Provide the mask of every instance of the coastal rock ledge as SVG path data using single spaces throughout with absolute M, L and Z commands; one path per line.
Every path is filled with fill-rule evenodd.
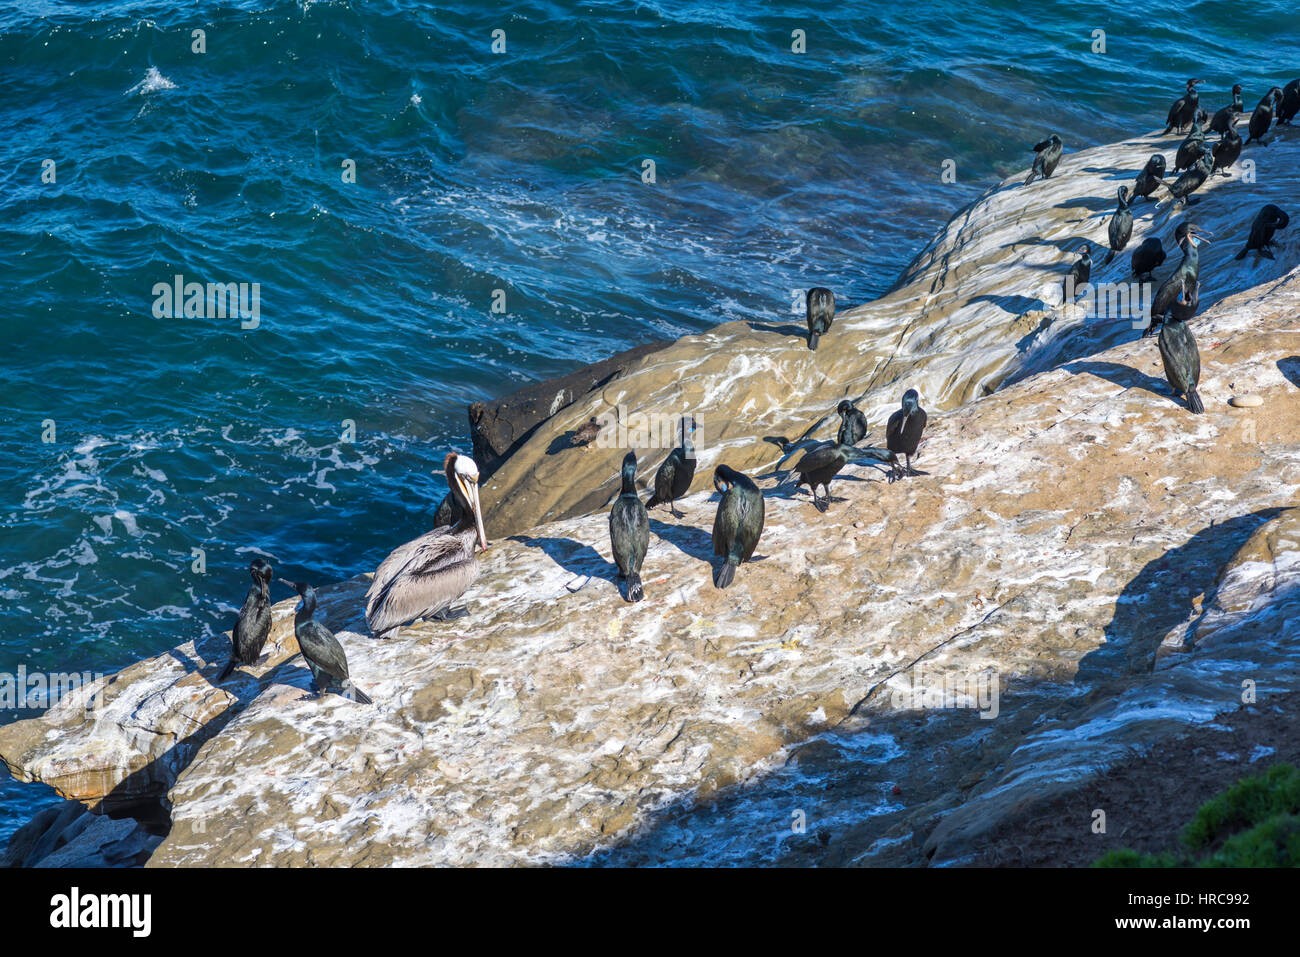
M 1300 244 L 1294 230 L 1279 234 L 1275 260 L 1232 261 L 1259 206 L 1297 196 L 1296 132 L 1287 130 L 1260 157 L 1260 185 L 1217 183 L 1191 211 L 1219 240 L 1202 259 L 1204 312 L 1192 322 L 1202 352 L 1205 415 L 1193 415 L 1167 393 L 1154 340 L 1136 340 L 1127 323 L 1093 323 L 1031 299 L 1064 271 L 1061 247 L 1102 234 L 1114 189 L 1154 146 L 1150 136 L 1069 156 L 1042 189 L 998 188 L 956 218 L 890 297 L 847 314 L 814 355 L 757 332 L 773 357 L 735 366 L 720 332 L 671 345 L 640 362 L 677 362 L 677 378 L 731 431 L 701 449 L 701 474 L 720 459 L 758 471 L 780 454 L 760 436 L 806 417 L 791 436 L 833 437 L 834 424 L 816 425 L 846 391 L 879 380 L 870 415 L 876 425 L 907 383 L 936 398 L 920 476 L 891 484 L 874 468 L 847 468 L 825 516 L 770 471 L 757 477 L 767 497 L 767 526 L 755 556 L 725 592 L 712 587 L 710 535 L 716 496 L 699 490 L 680 502 L 684 519 L 652 511 L 643 603 L 624 604 L 614 583 L 605 512 L 589 510 L 494 541 L 461 621 L 418 625 L 385 642 L 367 638 L 361 614 L 368 575 L 320 590 L 321 620 L 340 635 L 371 708 L 332 696 L 308 701 L 309 678 L 292 637 L 292 601 L 279 603 L 263 662 L 216 688 L 227 639 L 184 643 L 62 701 L 43 716 L 0 728 L 0 754 L 17 779 L 46 782 L 67 798 L 122 816 L 161 807 L 171 818 L 150 866 L 759 863 L 958 864 L 997 826 L 1148 745 L 1300 688 L 1300 447 Z M 993 296 L 982 332 L 962 305 L 924 325 L 931 297 L 967 295 L 976 281 Z M 595 410 L 577 403 L 524 444 L 547 443 Z M 895 343 L 884 364 L 851 337 L 879 325 Z M 556 455 L 581 471 L 616 450 L 575 450 Z M 1256 408 L 1229 406 L 1233 394 L 1260 395 Z M 996 700 L 971 701 L 970 690 L 996 686 Z M 602 388 L 629 388 L 636 365 Z M 1133 242 L 1152 226 L 1144 209 Z M 81 694 L 103 694 L 90 713 Z M 1164 211 L 1155 226 L 1170 244 Z

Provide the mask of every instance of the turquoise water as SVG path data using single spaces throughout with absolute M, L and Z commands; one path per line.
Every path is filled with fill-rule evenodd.
M 252 556 L 268 555 L 287 576 L 328 583 L 373 568 L 392 546 L 422 531 L 444 487 L 437 466 L 447 447 L 468 448 L 465 406 L 651 339 L 675 337 L 733 319 L 788 323 L 792 289 L 827 284 L 848 304 L 877 297 L 947 218 L 998 178 L 1028 165 L 1030 144 L 1056 129 L 1073 150 L 1158 126 L 1188 75 L 1203 77 L 1206 105 L 1221 106 L 1238 80 L 1252 105 L 1267 85 L 1300 74 L 1300 28 L 1288 1 L 1189 3 L 1157 26 L 1134 4 L 960 2 L 822 11 L 822 4 L 614 3 L 262 3 L 0 3 L 0 249 L 5 386 L 0 396 L 0 671 L 110 671 L 198 634 L 229 629 Z M 238 318 L 154 317 L 154 287 L 179 273 L 191 281 L 260 284 L 258 328 L 243 329 Z M 0 842 L 50 795 L 0 780 Z M 1107 30 L 1107 54 L 1091 53 L 1093 28 Z M 806 32 L 807 53 L 790 52 L 794 29 Z M 492 54 L 492 30 L 505 30 L 506 53 Z M 957 183 L 940 182 L 943 161 L 956 162 Z M 656 161 L 656 184 L 641 182 L 644 159 Z M 506 314 L 490 311 L 494 289 L 505 290 Z M 191 570 L 194 548 L 205 550 L 206 574 Z M 206 53 L 192 52 L 194 28 L 205 30 Z M 342 180 L 345 159 L 356 161 L 356 183 Z M 42 182 L 43 159 L 54 160 L 54 183 Z

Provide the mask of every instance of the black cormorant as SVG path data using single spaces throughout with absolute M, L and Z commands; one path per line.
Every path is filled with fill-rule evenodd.
M 1188 79 L 1185 94 L 1172 104 L 1167 117 L 1167 125 L 1161 135 L 1165 135 L 1176 129 L 1180 134 L 1195 118 L 1199 103 L 1199 94 L 1195 87 L 1203 81 L 1196 79 Z
M 1157 153 L 1151 155 L 1144 167 L 1137 176 L 1132 192 L 1132 199 L 1143 198 L 1150 198 L 1155 189 L 1161 184 L 1166 172 L 1166 160 L 1162 154 Z
M 1222 136 L 1219 142 L 1212 147 L 1212 173 L 1217 172 L 1224 176 L 1228 175 L 1227 170 L 1234 164 L 1241 154 L 1243 142 L 1235 127 L 1230 127 Z
M 837 443 L 853 446 L 867 435 L 868 425 L 865 415 L 849 400 L 845 399 L 838 404 L 837 411 L 841 418 L 841 422 L 837 436 Z
M 1156 207 L 1164 206 L 1166 202 L 1178 203 L 1187 201 L 1187 197 L 1201 187 L 1209 178 L 1213 160 L 1213 148 L 1202 143 L 1200 158 L 1177 178 L 1172 185 L 1167 185 L 1166 188 L 1171 195 L 1169 200 L 1161 200 Z
M 827 510 L 830 499 L 829 485 L 842 468 L 850 462 L 865 464 L 872 462 L 884 463 L 894 461 L 894 455 L 885 449 L 865 448 L 860 449 L 848 444 L 838 442 L 816 447 L 806 452 L 791 471 L 796 478 L 795 486 L 807 484 L 813 497 L 813 503 L 817 510 L 823 512 Z M 825 496 L 819 499 L 817 492 L 818 487 L 824 488 Z
M 683 497 L 689 490 L 695 472 L 696 460 L 693 440 L 696 424 L 693 417 L 683 416 L 680 421 L 681 445 L 670 452 L 656 473 L 653 494 L 645 504 L 646 508 L 653 508 L 666 502 L 673 517 L 681 517 L 674 504 L 675 499 Z
M 1269 248 L 1276 230 L 1286 228 L 1289 224 L 1289 215 L 1273 203 L 1262 208 L 1253 221 L 1247 244 L 1234 258 L 1240 260 L 1245 258 L 1248 251 L 1255 250 L 1264 258 L 1275 259 L 1274 255 Z
M 831 327 L 835 313 L 835 299 L 832 290 L 822 287 L 813 287 L 806 292 L 806 318 L 808 330 L 807 344 L 810 351 L 817 348 L 820 336 L 825 335 Z
M 1063 144 L 1059 135 L 1053 133 L 1046 139 L 1035 145 L 1033 149 L 1036 154 L 1031 170 L 1026 179 L 1024 185 L 1029 185 L 1038 177 L 1045 179 L 1050 178 L 1060 161 L 1063 150 Z
M 919 405 L 919 395 L 915 389 L 909 389 L 903 395 L 900 409 L 894 412 L 888 421 L 886 431 L 887 447 L 890 452 L 903 454 L 906 462 L 905 469 L 895 462 L 894 478 L 900 478 L 904 475 L 913 475 L 917 474 L 911 465 L 911 459 L 917 456 L 917 452 L 927 420 L 927 414 Z
M 1185 395 L 1190 412 L 1201 414 L 1206 410 L 1197 391 L 1200 375 L 1200 359 L 1197 344 L 1187 321 L 1195 313 L 1199 300 L 1199 282 L 1194 282 L 1184 289 L 1170 311 L 1169 317 L 1161 327 L 1158 343 L 1161 357 L 1167 379 L 1176 395 Z
M 280 578 L 302 598 L 295 615 L 295 634 L 303 657 L 312 673 L 318 695 L 333 689 L 337 682 L 338 693 L 362 704 L 373 704 L 372 700 L 351 682 L 345 651 L 333 633 L 313 618 L 318 603 L 314 588 L 304 582 L 290 582 Z
M 272 566 L 264 559 L 257 558 L 250 563 L 249 572 L 254 584 L 250 587 L 232 632 L 232 656 L 218 677 L 217 682 L 223 681 L 240 662 L 247 666 L 255 663 L 260 655 L 269 634 L 271 619 L 269 595 L 269 586 L 273 576 Z
M 1177 300 L 1199 282 L 1199 245 L 1202 241 L 1198 227 L 1183 221 L 1176 229 L 1175 240 L 1185 253 L 1177 268 L 1165 280 L 1156 292 L 1151 307 L 1151 324 L 1145 332 L 1145 336 L 1153 335 Z
M 1115 255 L 1125 248 L 1131 237 L 1133 225 L 1133 219 L 1129 198 L 1130 194 L 1129 187 L 1121 185 L 1118 189 L 1118 205 L 1108 224 L 1108 237 L 1110 249 L 1101 265 L 1106 266 L 1114 259 Z
M 1233 103 L 1218 110 L 1210 121 L 1209 130 L 1213 132 L 1221 134 L 1234 127 L 1236 116 L 1244 112 L 1244 104 L 1241 96 L 1243 89 L 1242 84 L 1235 84 L 1232 88 Z
M 1173 172 L 1177 173 L 1189 167 L 1200 157 L 1205 140 L 1205 136 L 1201 124 L 1205 116 L 1204 111 L 1199 111 L 1191 126 L 1190 132 L 1177 148 Z
M 645 505 L 640 500 L 635 489 L 636 453 L 630 450 L 624 457 L 621 473 L 621 492 L 610 512 L 609 523 L 612 552 L 621 577 L 626 581 L 626 599 L 630 602 L 640 601 L 644 597 L 640 573 L 648 546 L 649 520 Z
M 1262 145 L 1269 145 L 1261 139 L 1268 130 L 1273 120 L 1275 107 L 1279 104 L 1282 98 L 1282 89 L 1275 86 L 1270 89 L 1261 100 L 1251 115 L 1248 126 L 1249 136 L 1243 145 L 1248 145 L 1254 141 L 1260 141 Z
M 725 465 L 718 465 L 715 470 L 713 480 L 715 488 L 722 496 L 716 513 L 712 539 L 715 556 L 722 556 L 724 560 L 714 573 L 715 587 L 726 588 L 731 584 L 738 565 L 750 559 L 763 530 L 765 509 L 762 493 L 749 477 Z
M 1278 125 L 1289 125 L 1296 115 L 1300 114 L 1300 77 L 1287 83 L 1283 90 L 1282 98 L 1276 109 L 1276 117 Z
M 1090 246 L 1085 242 L 1080 248 L 1081 256 L 1071 267 L 1063 282 L 1063 304 L 1073 303 L 1077 297 L 1079 288 L 1090 281 L 1092 263 Z
M 1147 237 L 1133 252 L 1131 259 L 1133 273 L 1139 281 L 1153 279 L 1153 271 L 1165 262 L 1166 255 L 1160 239 L 1156 237 Z

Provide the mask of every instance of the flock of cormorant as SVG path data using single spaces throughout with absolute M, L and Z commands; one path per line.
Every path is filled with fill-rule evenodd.
M 451 452 L 443 463 L 450 495 L 437 508 L 433 530 L 397 548 L 378 566 L 367 594 L 366 621 L 373 636 L 384 639 L 419 619 L 450 620 L 469 613 L 452 607 L 481 573 L 476 551 L 488 548 L 478 491 L 479 470 L 471 458 Z M 1260 142 L 1273 124 L 1289 124 L 1300 111 L 1300 78 L 1268 91 L 1248 119 L 1249 138 L 1243 142 L 1234 127 L 1244 110 L 1241 84 L 1232 87 L 1233 102 L 1210 116 L 1199 108 L 1199 79 L 1189 79 L 1185 94 L 1171 105 L 1163 135 L 1190 130 L 1176 151 L 1173 184 L 1165 184 L 1166 159 L 1153 153 L 1131 186 L 1119 187 L 1117 208 L 1107 226 L 1109 249 L 1103 267 L 1127 246 L 1134 228 L 1132 204 L 1163 188 L 1171 195 L 1164 202 L 1183 203 L 1215 173 L 1226 175 L 1246 144 Z M 847 398 L 836 407 L 841 421 L 836 440 L 810 446 L 785 477 L 808 487 L 819 513 L 830 507 L 830 483 L 848 463 L 877 466 L 887 463 L 889 481 L 917 474 L 912 466 L 928 419 L 915 389 L 908 389 L 886 425 L 886 448 L 858 446 L 868 433 L 867 418 Z M 680 519 L 674 503 L 688 492 L 695 473 L 695 419 L 683 415 L 679 424 L 681 444 L 669 453 L 656 471 L 653 495 L 643 504 L 636 490 L 637 456 L 630 450 L 622 461 L 620 491 L 609 513 L 611 547 L 628 603 L 643 600 L 642 570 L 650 533 L 647 509 L 665 504 Z M 1174 233 L 1184 258 L 1156 292 L 1145 337 L 1156 333 L 1166 376 L 1175 394 L 1185 396 L 1192 413 L 1205 412 L 1199 395 L 1200 357 L 1189 323 L 1199 305 L 1199 254 L 1203 232 L 1184 220 Z M 764 495 L 751 477 L 720 463 L 713 472 L 713 486 L 720 495 L 711 536 L 714 555 L 723 559 L 712 575 L 716 588 L 731 586 L 738 566 L 750 560 L 764 528 Z M 301 597 L 295 613 L 295 634 L 319 696 L 330 690 L 365 705 L 372 700 L 352 683 L 344 650 L 335 635 L 314 619 L 317 601 L 312 585 L 278 579 Z M 239 664 L 255 664 L 269 635 L 271 564 L 258 557 L 248 567 L 253 581 L 232 632 L 232 655 L 216 681 L 224 681 Z M 827 287 L 813 287 L 806 292 L 807 347 L 812 351 L 832 327 L 836 297 Z M 1240 260 L 1251 250 L 1270 259 L 1274 233 L 1290 224 L 1288 214 L 1270 203 L 1256 216 Z M 1053 176 L 1065 147 L 1055 132 L 1032 148 L 1036 155 L 1024 185 Z M 1166 254 L 1158 237 L 1146 237 L 1131 254 L 1131 270 L 1138 280 L 1152 281 Z M 1091 277 L 1091 247 L 1085 242 L 1064 280 L 1063 304 L 1074 301 L 1075 291 Z M 1206 145 L 1205 131 L 1221 135 L 1217 145 Z M 593 439 L 600 425 L 594 418 L 587 426 Z

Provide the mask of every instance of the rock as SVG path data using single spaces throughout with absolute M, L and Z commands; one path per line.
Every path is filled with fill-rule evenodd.
M 145 862 L 162 839 L 131 818 L 117 819 L 96 815 L 77 802 L 67 801 L 60 805 L 45 809 L 15 833 L 4 855 L 0 857 L 0 867 L 68 867 L 93 868 L 139 866 Z
M 609 382 L 636 360 L 667 347 L 670 342 L 660 341 L 644 344 L 581 368 L 564 376 L 531 385 L 494 401 L 473 403 L 469 407 L 469 422 L 473 456 L 483 479 L 491 476 L 503 460 L 511 455 L 532 433 L 540 423 L 551 418 L 581 397 Z
M 567 450 L 562 440 L 593 416 L 622 403 L 628 412 L 667 417 L 695 413 L 699 459 L 692 489 L 707 489 L 719 461 L 750 473 L 774 466 L 782 451 L 763 436 L 834 439 L 839 422 L 833 411 L 841 398 L 856 398 L 877 437 L 907 387 L 915 387 L 932 416 L 990 394 L 1004 384 L 1090 356 L 1134 337 L 1132 323 L 1088 318 L 1081 309 L 1060 310 L 1061 281 L 1073 258 L 1060 249 L 1085 237 L 1104 244 L 1105 220 L 1094 207 L 1113 198 L 1117 171 L 1137 171 L 1153 151 L 1168 151 L 1168 137 L 1145 135 L 1063 156 L 1058 174 L 1025 190 L 1011 177 L 962 210 L 912 262 L 886 296 L 840 313 L 814 354 L 774 299 L 771 326 L 732 321 L 629 361 L 617 377 L 579 394 L 516 445 L 482 490 L 490 538 L 512 535 L 545 522 L 582 515 L 607 505 L 617 493 L 622 448 Z M 1269 202 L 1287 206 L 1300 183 L 1300 139 L 1279 139 L 1268 148 L 1278 173 L 1245 186 L 1236 175 L 1215 179 L 1197 192 L 1196 222 L 1221 237 L 1248 234 L 1252 209 Z M 1233 262 L 1232 243 L 1218 242 L 1201 250 L 1202 311 L 1226 296 L 1274 281 L 1296 265 L 1295 244 L 1246 271 Z M 1148 231 L 1161 235 L 1168 246 L 1177 214 L 1162 210 L 1138 220 L 1134 244 Z M 1129 286 L 1129 257 L 1121 254 L 1108 267 L 1094 267 L 1091 282 Z M 640 454 L 653 447 L 642 443 L 637 450 L 646 467 L 656 466 L 668 449 Z M 1157 363 L 1152 375 L 1162 378 L 1154 348 L 1137 361 Z M 1201 338 L 1202 360 L 1213 350 L 1214 339 Z
M 291 634 L 292 599 L 278 604 L 265 660 L 254 672 L 213 688 L 226 639 L 184 644 L 105 679 L 98 709 L 71 695 L 42 716 L 0 727 L 0 753 L 17 779 L 45 781 L 66 796 L 128 810 L 164 804 L 171 826 L 149 865 L 526 865 L 542 863 L 817 863 L 953 863 L 992 827 L 1150 741 L 1180 733 L 1240 704 L 1245 677 L 1264 695 L 1300 688 L 1300 647 L 1289 624 L 1300 616 L 1300 518 L 1291 507 L 1300 478 L 1291 440 L 1300 428 L 1300 392 L 1288 378 L 1300 288 L 1294 245 L 1252 271 L 1260 286 L 1232 292 L 1245 271 L 1207 268 L 1196 332 L 1203 342 L 1204 415 L 1194 417 L 1146 379 L 1153 343 L 1112 325 L 1056 323 L 1031 354 L 1010 354 L 998 315 L 953 304 L 962 284 L 1016 307 L 1016 282 L 1041 282 L 1043 271 L 1004 265 L 993 248 L 1011 239 L 1105 227 L 1081 202 L 1102 192 L 1088 167 L 1128 168 L 1152 143 L 1140 137 L 1126 145 L 1064 157 L 1060 174 L 1018 200 L 1033 204 L 1013 225 L 984 218 L 1010 199 L 996 192 L 961 215 L 883 305 L 845 314 L 810 361 L 773 334 L 727 326 L 642 357 L 605 387 L 609 405 L 644 374 L 650 402 L 689 396 L 718 415 L 708 455 L 751 467 L 766 496 L 767 524 L 755 557 L 722 592 L 711 585 L 713 492 L 703 486 L 678 502 L 684 519 L 653 513 L 643 603 L 619 598 L 605 512 L 593 509 L 493 540 L 463 620 L 421 623 L 384 642 L 363 637 L 365 576 L 320 591 L 321 615 L 346 646 L 354 678 L 376 701 L 368 709 L 332 695 L 313 701 Z M 760 401 L 759 374 L 778 380 L 782 399 L 815 424 L 845 389 L 875 390 L 869 414 L 884 417 L 914 375 L 937 397 L 921 476 L 888 484 L 876 468 L 846 467 L 826 515 L 757 466 L 779 451 L 761 440 L 786 413 Z M 1212 401 L 1234 380 L 1249 381 L 1271 410 L 1246 437 L 1237 417 Z M 1222 238 L 1247 227 L 1254 203 L 1213 203 L 1216 185 L 1196 211 Z M 523 444 L 524 457 L 592 414 L 582 399 Z M 558 455 L 580 479 L 606 449 Z M 1268 188 L 1295 190 L 1297 164 L 1281 163 Z M 794 810 L 807 812 L 809 840 L 788 836 Z M 1045 247 L 1023 245 L 1021 254 L 1055 270 Z M 854 351 L 874 336 L 891 341 L 887 354 Z M 538 494 L 557 469 L 540 463 Z M 543 509 L 579 509 L 560 495 Z
M 1229 399 L 1230 405 L 1240 408 L 1255 408 L 1263 405 L 1263 400 L 1261 396 L 1252 394 L 1234 396 Z

